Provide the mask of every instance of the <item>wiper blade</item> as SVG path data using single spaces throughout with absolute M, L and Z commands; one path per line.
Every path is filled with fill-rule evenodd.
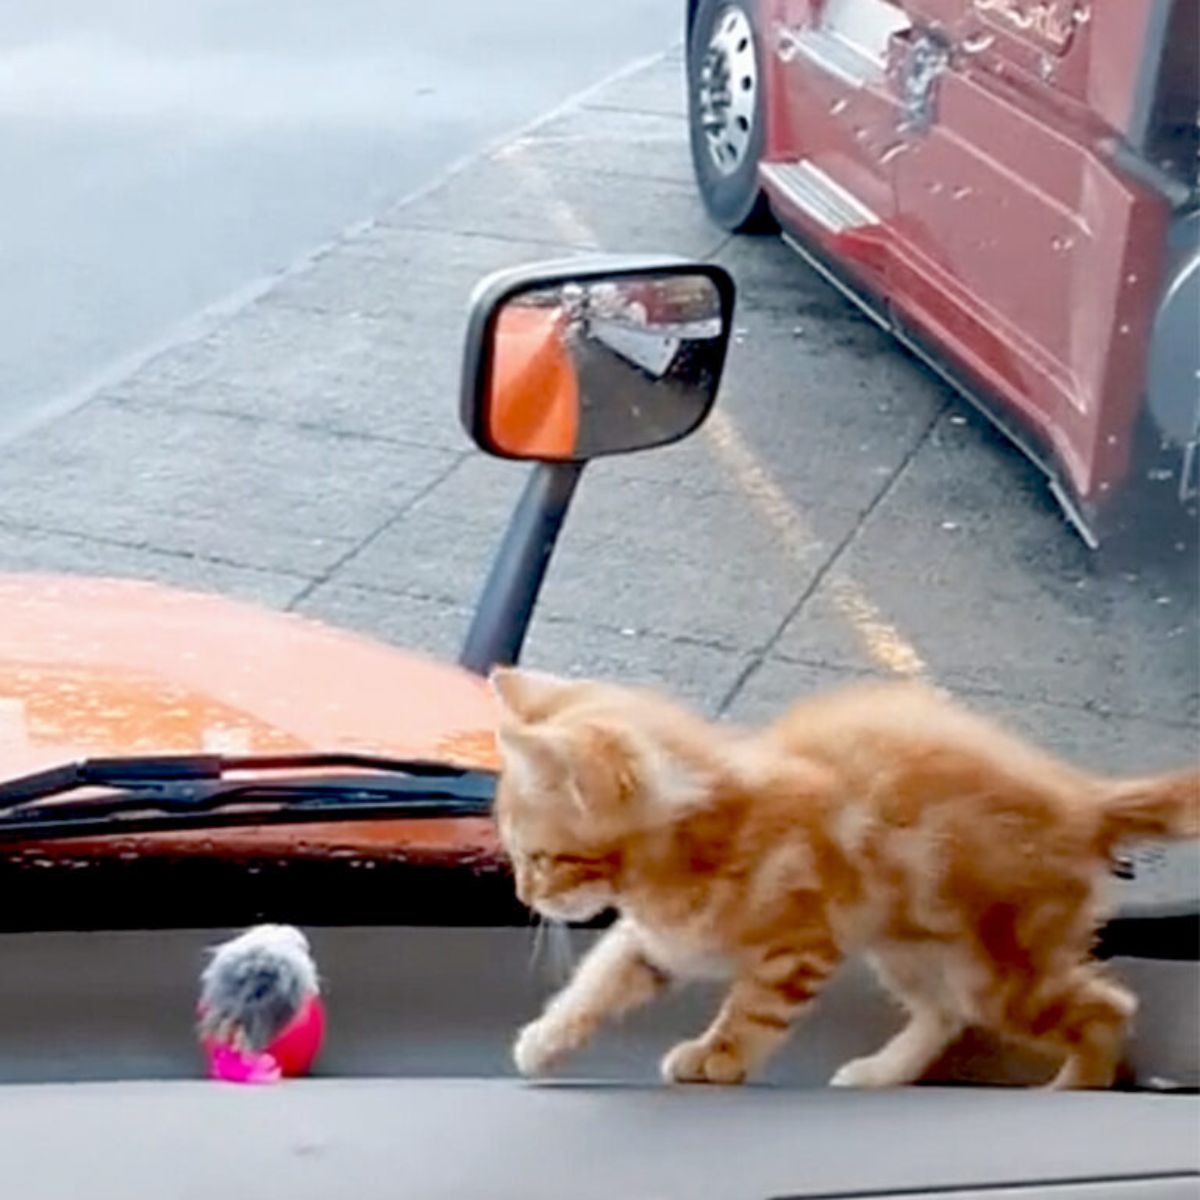
M 348 769 L 389 773 L 418 778 L 452 778 L 464 774 L 463 769 L 427 760 L 408 760 L 349 752 L 325 752 L 276 755 L 174 755 L 138 757 L 94 758 L 80 760 L 0 783 L 0 814 L 11 808 L 88 787 L 101 787 L 152 792 L 180 783 L 223 780 L 233 773 L 336 769 Z
M 495 776 L 488 772 L 464 771 L 452 778 L 365 776 L 297 777 L 267 781 L 206 781 L 178 784 L 159 792 L 145 790 L 111 793 L 75 801 L 26 804 L 0 812 L 0 844 L 36 839 L 40 842 L 70 838 L 236 827 L 342 821 L 380 821 L 489 816 L 494 795 Z
M 415 819 L 490 815 L 496 775 L 423 760 L 403 760 L 353 753 L 307 753 L 269 756 L 171 756 L 82 760 L 0 784 L 0 843 L 171 830 L 329 821 Z M 83 788 L 101 788 L 100 793 L 74 800 L 55 798 Z M 352 769 L 350 774 L 296 774 L 305 770 Z

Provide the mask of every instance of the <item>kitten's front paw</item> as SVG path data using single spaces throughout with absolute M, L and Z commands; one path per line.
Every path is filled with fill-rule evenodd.
M 542 1017 L 522 1027 L 513 1046 L 513 1062 L 522 1076 L 530 1077 L 548 1074 L 567 1054 L 572 1048 L 571 1042 L 562 1029 Z
M 881 1061 L 881 1055 L 872 1055 L 850 1060 L 837 1070 L 830 1080 L 830 1086 L 837 1087 L 872 1088 L 876 1089 L 895 1086 L 905 1081 L 899 1079 L 886 1061 Z
M 715 1044 L 703 1038 L 677 1044 L 661 1061 L 661 1075 L 667 1083 L 706 1083 L 732 1085 L 743 1082 L 747 1073 L 745 1063 L 734 1047 L 724 1044 Z

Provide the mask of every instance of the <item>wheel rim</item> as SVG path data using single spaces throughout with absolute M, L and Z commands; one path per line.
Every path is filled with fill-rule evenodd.
M 742 9 L 732 6 L 720 11 L 715 22 L 698 76 L 697 105 L 701 125 L 712 163 L 721 174 L 728 175 L 738 170 L 745 162 L 754 130 L 757 94 L 757 66 L 752 25 Z

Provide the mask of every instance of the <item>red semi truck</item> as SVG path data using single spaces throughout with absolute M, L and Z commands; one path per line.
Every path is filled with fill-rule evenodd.
M 698 186 L 711 216 L 733 231 L 776 222 L 791 245 L 985 411 L 1047 471 L 1055 493 L 1089 543 L 1096 545 L 1126 498 L 1150 477 L 1190 509 L 1197 490 L 1200 401 L 1200 193 L 1197 168 L 1200 47 L 1197 0 L 689 0 L 687 15 L 691 142 Z

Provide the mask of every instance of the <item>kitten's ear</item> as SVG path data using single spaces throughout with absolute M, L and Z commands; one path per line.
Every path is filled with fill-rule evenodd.
M 517 716 L 526 719 L 534 719 L 546 710 L 553 701 L 568 685 L 567 681 L 546 673 L 510 667 L 496 667 L 490 672 L 489 681 L 494 693 L 505 708 Z
M 627 739 L 636 762 L 645 800 L 649 806 L 646 816 L 677 820 L 685 813 L 706 803 L 714 784 L 711 771 L 704 769 L 699 763 L 687 760 L 671 750 L 635 733 Z
M 569 774 L 569 760 L 566 746 L 562 744 L 559 732 L 548 726 L 533 726 L 510 720 L 502 720 L 497 732 L 497 740 L 504 769 L 520 780 L 524 789 L 546 791 L 561 786 Z

